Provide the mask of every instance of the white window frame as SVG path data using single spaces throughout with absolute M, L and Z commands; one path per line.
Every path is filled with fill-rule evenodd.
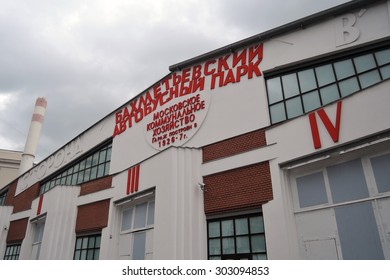
M 150 253 L 147 249 L 148 245 L 148 234 L 153 233 L 154 226 L 155 208 L 155 198 L 154 187 L 153 189 L 127 198 L 124 201 L 114 202 L 118 208 L 118 214 L 120 215 L 119 224 L 119 238 L 127 237 L 126 236 L 130 237 L 131 246 L 131 252 L 127 255 L 119 255 L 122 256 L 131 256 L 132 260 L 134 257 L 134 239 L 135 234 L 145 232 L 146 236 L 145 248 L 144 257 L 146 259 Z M 134 227 L 137 206 L 141 205 L 146 203 L 147 207 L 145 215 L 144 227 Z M 131 223 L 130 228 L 122 229 L 123 225 L 123 220 L 124 216 L 123 213 L 132 208 L 131 219 Z M 149 214 L 153 208 L 153 223 L 148 224 Z

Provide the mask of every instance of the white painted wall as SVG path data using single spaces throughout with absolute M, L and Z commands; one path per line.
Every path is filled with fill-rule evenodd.
M 142 163 L 140 169 L 139 192 L 155 187 L 155 221 L 153 233 L 153 259 L 203 259 L 207 258 L 206 225 L 203 203 L 203 194 L 197 184 L 203 180 L 200 175 L 201 151 L 196 149 L 180 148 L 170 148 Z M 109 222 L 112 238 L 109 242 L 113 249 L 108 252 L 110 258 L 118 258 L 119 252 L 117 245 L 119 241 L 120 217 L 121 213 L 114 208 L 117 206 L 111 205 Z M 115 188 L 115 198 L 121 198 L 125 196 L 127 180 L 127 170 L 113 177 L 113 184 Z

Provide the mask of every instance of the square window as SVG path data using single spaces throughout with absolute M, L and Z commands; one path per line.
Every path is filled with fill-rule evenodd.
M 266 256 L 264 230 L 263 220 L 261 214 L 251 214 L 249 215 L 233 217 L 229 219 L 224 218 L 215 220 L 208 221 L 208 259 L 256 259 L 256 255 L 261 254 Z
M 299 94 L 299 89 L 298 84 L 297 77 L 295 73 L 291 74 L 282 76 L 283 89 L 284 93 L 284 97 L 287 98 L 295 96 Z
M 368 197 L 368 190 L 365 177 L 363 170 L 362 164 L 360 159 L 356 159 L 351 161 L 327 167 L 328 176 L 329 180 L 330 188 L 334 204 Z
M 303 176 L 296 179 L 297 187 L 299 202 L 301 208 L 306 207 L 327 203 L 328 202 L 323 174 L 322 172 L 319 172 L 308 175 Z
M 301 99 L 300 97 L 295 97 L 297 98 L 290 99 L 286 101 L 286 106 L 288 119 L 293 118 L 297 116 L 299 116 L 303 114 L 303 111 Z
M 302 93 L 305 92 L 310 91 L 316 88 L 317 88 L 316 80 L 315 78 L 314 71 L 313 69 L 309 69 L 307 70 L 306 70 L 298 72 L 299 81 Z
M 331 85 L 320 89 L 320 92 L 323 105 L 325 105 L 337 100 L 340 99 L 339 93 L 338 89 L 336 85 Z
M 390 63 L 390 49 L 386 49 L 388 50 L 384 50 L 376 52 L 375 55 L 376 58 L 379 66 L 381 66 Z
M 341 96 L 344 97 L 349 95 L 360 90 L 360 89 L 357 78 L 355 77 L 344 80 L 345 81 L 339 82 L 340 92 L 341 90 Z
M 355 73 L 353 65 L 351 59 L 348 59 L 346 60 L 334 63 L 337 79 L 339 80 L 355 75 Z
M 357 73 L 361 73 L 368 70 L 375 68 L 376 68 L 376 65 L 373 54 L 368 54 L 364 55 L 354 58 L 355 68 L 356 66 Z
M 321 107 L 321 104 L 318 91 L 314 91 L 303 95 L 303 101 L 305 112 L 309 112 Z
M 315 70 L 317 77 L 319 86 L 321 87 L 328 84 L 333 83 L 336 81 L 334 74 L 332 65 L 330 64 L 322 66 L 319 67 L 316 67 Z
M 372 71 L 359 75 L 359 80 L 363 89 L 373 85 L 380 82 L 381 80 L 378 70 L 373 70 L 375 71 Z

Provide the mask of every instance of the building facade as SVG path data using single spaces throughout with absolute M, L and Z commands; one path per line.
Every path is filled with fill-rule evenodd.
M 17 151 L 5 150 L 0 149 L 0 189 L 6 186 L 7 185 L 16 178 L 18 177 L 18 172 L 21 160 L 22 152 Z
M 347 3 L 260 34 L 170 67 L 171 73 L 101 120 L 1 190 L 5 198 L 0 210 L 0 259 L 390 259 L 390 112 L 388 108 L 390 101 L 390 1 L 372 1 L 360 0 Z

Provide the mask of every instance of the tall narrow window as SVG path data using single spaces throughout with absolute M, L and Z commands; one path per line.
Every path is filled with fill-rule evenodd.
M 6 190 L 7 191 L 0 192 L 0 206 L 1 206 L 5 205 L 5 201 L 7 196 L 8 191 Z
M 41 219 L 32 223 L 32 225 L 34 232 L 34 238 L 32 247 L 32 259 L 39 259 L 41 247 L 45 225 L 45 218 Z
M 154 200 L 155 199 L 131 205 L 123 208 L 122 213 L 120 244 L 121 257 L 127 256 L 133 259 L 141 260 L 149 258 L 147 255 L 152 253 L 148 247 L 151 242 L 154 224 L 154 218 L 155 204 Z

